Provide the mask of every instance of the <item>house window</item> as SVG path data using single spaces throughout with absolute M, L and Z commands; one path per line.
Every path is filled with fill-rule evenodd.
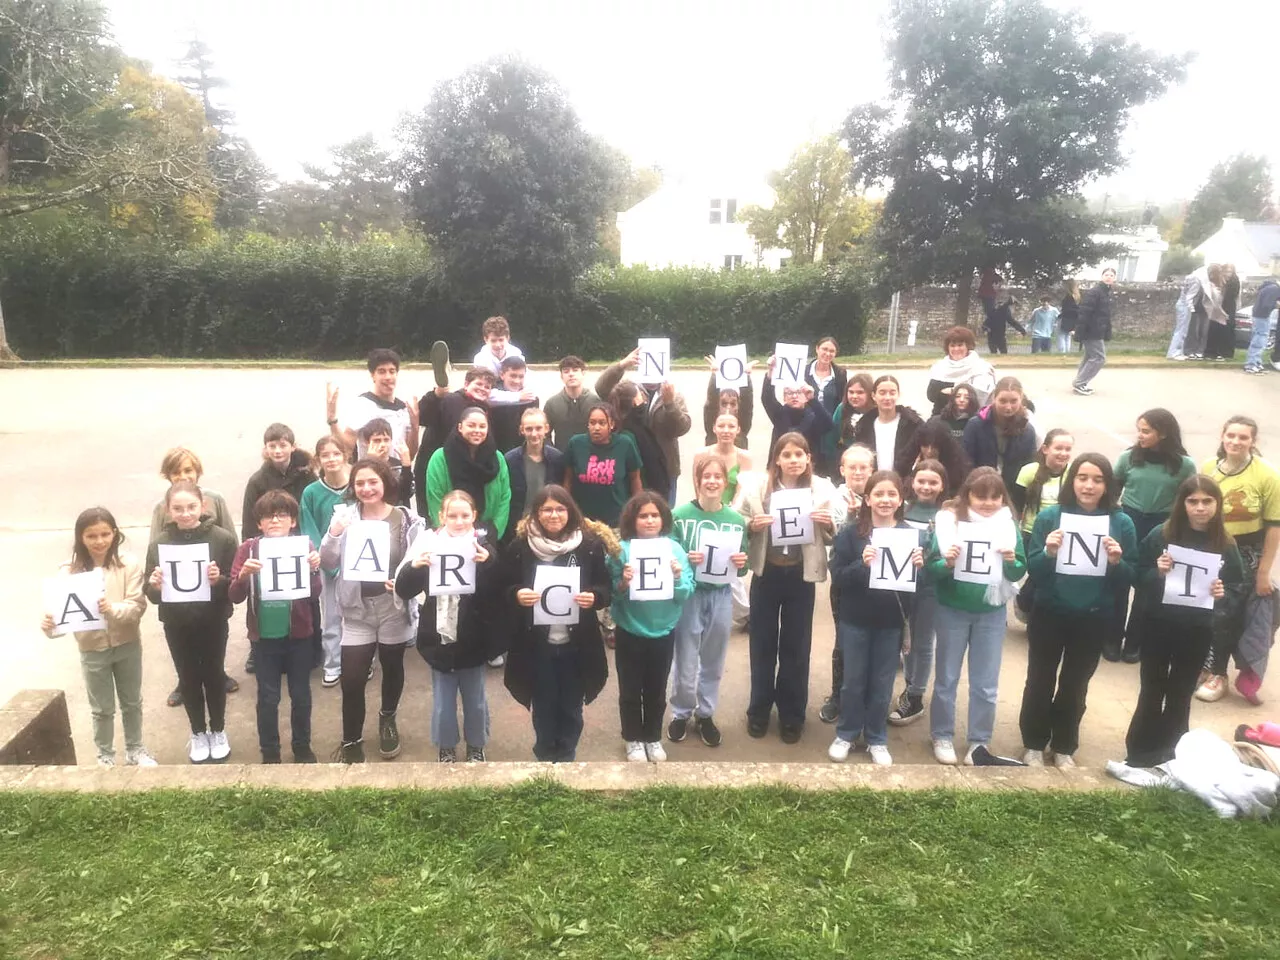
M 737 202 L 736 198 L 730 198 L 725 201 L 725 223 L 736 223 Z
M 1132 281 L 1136 275 L 1138 264 L 1138 257 L 1134 255 L 1122 255 L 1117 262 L 1117 279 L 1121 281 Z
M 710 199 L 709 224 L 719 224 L 722 222 L 721 201 L 719 198 Z
M 724 255 L 724 270 L 731 270 L 740 269 L 742 265 L 742 255 Z

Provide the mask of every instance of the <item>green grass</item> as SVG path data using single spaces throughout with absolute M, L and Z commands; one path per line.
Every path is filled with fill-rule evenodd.
M 0 794 L 0 956 L 6 958 L 340 958 L 475 957 L 904 958 L 1276 958 L 1280 952 L 1280 832 L 1267 824 L 1217 821 L 1196 799 L 1167 793 L 803 793 L 778 789 L 682 791 L 664 788 L 620 795 L 587 794 L 539 783 L 510 791 L 293 793 L 253 791 L 103 795 Z

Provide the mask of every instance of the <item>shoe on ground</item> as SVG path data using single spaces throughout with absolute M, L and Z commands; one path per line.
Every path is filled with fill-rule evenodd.
M 932 743 L 934 757 L 939 764 L 948 765 L 957 765 L 957 756 L 954 747 L 953 741 L 946 739 L 935 739 Z
M 1227 682 L 1224 676 L 1211 675 L 1199 685 L 1194 694 L 1195 698 L 1203 702 L 1216 702 L 1224 698 L 1227 692 Z
M 837 735 L 832 742 L 828 750 L 828 756 L 831 761 L 841 763 L 846 761 L 853 746 L 852 742 L 844 739 Z
M 239 682 L 229 675 L 224 676 L 225 689 L 228 694 L 235 693 L 240 689 Z
M 705 717 L 696 719 L 697 730 L 702 741 L 706 746 L 714 748 L 719 746 L 722 741 L 722 736 L 720 731 L 712 717 Z
M 1227 358 L 1220 356 L 1212 358 L 1215 362 L 1225 362 Z
M 392 759 L 399 755 L 401 747 L 396 721 L 396 714 L 379 712 L 379 753 L 385 759 Z
M 1102 650 L 1102 657 L 1109 662 L 1120 662 L 1122 655 L 1122 650 L 1121 643 L 1117 640 L 1108 640 L 1104 642 Z
M 923 696 L 910 694 L 904 690 L 899 697 L 896 705 L 887 718 L 890 724 L 901 726 L 912 724 L 924 715 Z
M 648 761 L 653 762 L 663 762 L 667 760 L 667 755 L 660 741 L 646 742 L 644 746 Z
M 758 739 L 765 737 L 768 731 L 769 721 L 768 717 L 756 717 L 748 714 L 747 719 L 747 732 L 750 737 Z
M 499 655 L 487 661 L 488 666 L 494 668 L 502 668 L 505 664 L 505 655 L 499 653 Z
M 276 750 L 277 751 L 263 751 L 262 756 L 262 762 L 264 765 L 273 764 L 282 764 L 282 759 L 280 751 Z
M 188 752 L 190 761 L 195 764 L 207 763 L 210 758 L 210 746 L 208 734 L 204 732 L 193 733 L 189 741 Z
M 365 759 L 363 740 L 343 743 L 333 752 L 332 761 L 345 764 L 364 763 Z
M 1263 704 L 1259 694 L 1262 683 L 1261 678 L 1250 668 L 1246 667 L 1239 671 L 1235 680 L 1235 687 L 1244 699 L 1255 706 Z
M 1074 760 L 1073 755 L 1069 754 L 1055 753 L 1053 757 L 1053 763 L 1056 768 L 1061 769 L 1069 769 L 1077 767 Z
M 1280 373 L 1280 361 L 1273 360 L 1270 364 L 1271 368 L 1276 371 Z
M 444 764 L 453 764 L 457 762 L 456 749 L 455 747 L 442 748 L 438 751 L 438 762 Z
M 341 670 L 330 670 L 326 669 L 323 674 L 322 685 L 327 688 L 335 687 L 340 682 L 341 674 Z
M 183 705 L 183 696 L 179 687 L 175 687 L 171 692 L 166 699 L 166 705 L 170 707 L 179 707 Z
M 1073 392 L 1078 395 L 1085 396 L 1091 396 L 1095 391 L 1090 387 L 1086 385 L 1073 385 Z
M 1121 659 L 1128 664 L 1137 664 L 1140 660 L 1140 648 L 1134 646 L 1126 645 L 1122 648 Z
M 639 741 L 624 741 L 625 757 L 628 762 L 647 762 L 648 757 L 644 743 Z
M 1174 361 L 1185 361 L 1189 358 L 1184 354 L 1180 353 L 1171 357 L 1167 358 Z
M 318 762 L 317 756 L 310 746 L 295 746 L 292 750 L 293 759 L 295 763 L 304 764 L 314 764 Z
M 481 763 L 486 762 L 486 755 L 483 747 L 475 747 L 468 744 L 466 747 L 465 761 L 468 763 Z
M 125 763 L 128 766 L 151 767 L 158 766 L 158 761 L 142 746 L 127 749 Z
M 1266 369 L 1261 366 L 1246 366 L 1244 369 L 1244 373 L 1251 375 L 1261 375 L 1266 373 Z
M 976 744 L 970 744 L 963 759 L 963 765 L 968 766 L 975 766 L 974 754 L 979 749 L 985 747 L 985 744 L 974 743 Z
M 430 355 L 434 379 L 437 386 L 447 388 L 449 384 L 449 369 L 450 357 L 448 344 L 443 341 L 437 340 L 432 345 Z
M 893 762 L 891 755 L 886 745 L 878 744 L 868 746 L 869 753 L 874 764 L 880 766 L 891 766 Z
M 207 735 L 209 744 L 210 760 L 214 762 L 223 762 L 229 757 L 231 750 L 226 730 L 211 732 Z
M 106 768 L 114 768 L 116 765 L 114 755 L 100 754 L 97 758 L 97 762 L 98 766 Z
M 668 726 L 667 731 L 667 735 L 669 740 L 676 743 L 684 741 L 686 737 L 689 719 L 680 717 L 673 717 Z
M 828 697 L 824 702 L 819 711 L 818 715 L 820 720 L 825 723 L 831 724 L 836 722 L 839 716 L 839 699 L 836 697 Z
M 780 724 L 780 738 L 784 744 L 793 744 L 799 742 L 802 732 L 803 726 L 798 724 Z
M 1022 759 L 1024 764 L 1029 767 L 1044 767 L 1044 750 L 1026 749 Z
M 244 666 L 244 671 L 248 674 L 253 675 L 256 671 L 256 663 L 254 651 L 253 652 L 252 646 L 246 660 Z

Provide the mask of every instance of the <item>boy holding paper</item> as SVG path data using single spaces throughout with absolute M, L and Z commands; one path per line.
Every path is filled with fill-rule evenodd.
M 311 745 L 311 699 L 310 682 L 315 603 L 321 592 L 320 555 L 306 536 L 288 536 L 299 521 L 299 504 L 287 491 L 272 490 L 260 496 L 253 505 L 251 515 L 261 535 L 247 539 L 239 546 L 231 567 L 228 595 L 232 603 L 247 602 L 246 624 L 257 658 L 257 729 L 264 764 L 281 763 L 279 713 L 282 679 L 287 678 L 290 699 L 291 743 L 295 763 L 317 763 Z M 262 543 L 270 538 L 291 549 L 271 552 Z M 293 598 L 284 598 L 283 593 L 299 594 Z

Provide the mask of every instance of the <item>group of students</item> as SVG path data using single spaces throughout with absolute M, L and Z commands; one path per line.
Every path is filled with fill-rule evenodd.
M 692 463 L 693 499 L 673 506 L 680 467 L 677 440 L 692 427 L 686 403 L 670 383 L 649 387 L 624 378 L 636 353 L 613 365 L 588 390 L 582 360 L 569 356 L 559 364 L 564 389 L 542 405 L 523 386 L 525 364 L 502 318 L 491 318 L 462 390 L 448 391 L 447 347 L 433 349 L 437 388 L 413 405 L 394 398 L 400 359 L 387 349 L 370 354 L 371 389 L 339 416 L 337 390 L 328 390 L 329 432 L 308 456 L 282 423 L 265 431 L 262 468 L 248 482 L 239 536 L 222 497 L 199 485 L 203 465 L 190 449 L 171 450 L 161 468 L 170 486 L 157 511 L 145 562 L 137 563 L 109 511 L 95 507 L 78 517 L 69 572 L 104 569 L 103 632 L 77 632 L 100 763 L 114 764 L 113 715 L 118 698 L 125 729 L 126 763 L 154 763 L 141 741 L 139 624 L 148 600 L 157 606 L 191 728 L 192 762 L 227 760 L 225 651 L 234 604 L 244 603 L 258 691 L 258 736 L 263 762 L 281 762 L 278 704 L 289 687 L 292 759 L 313 763 L 310 675 L 319 666 L 324 686 L 341 686 L 343 727 L 334 760 L 363 762 L 367 682 L 382 668 L 376 747 L 384 759 L 401 752 L 397 713 L 404 686 L 404 649 L 413 642 L 432 671 L 431 737 L 443 762 L 484 760 L 489 734 L 485 671 L 501 666 L 510 695 L 531 711 L 537 760 L 574 760 L 586 705 L 606 686 L 612 646 L 624 755 L 630 760 L 663 761 L 662 733 L 677 743 L 693 732 L 710 748 L 722 741 L 716 710 L 731 631 L 746 620 L 751 654 L 747 735 L 766 737 L 775 711 L 782 742 L 797 742 L 806 720 L 816 584 L 828 579 L 836 634 L 832 690 L 818 717 L 837 727 L 828 755 L 839 762 L 863 744 L 875 763 L 889 764 L 888 725 L 909 725 L 923 716 L 929 687 L 930 739 L 938 762 L 954 764 L 957 686 L 967 659 L 969 687 L 966 763 L 986 763 L 993 733 L 1008 600 L 1028 626 L 1029 660 L 1020 719 L 1024 763 L 1072 766 L 1091 677 L 1101 657 L 1141 662 L 1141 694 L 1126 743 L 1131 764 L 1166 760 L 1187 724 L 1192 695 L 1211 701 L 1225 695 L 1228 659 L 1237 660 L 1237 691 L 1256 702 L 1275 623 L 1269 572 L 1280 538 L 1280 475 L 1260 457 L 1254 421 L 1234 416 L 1225 426 L 1218 455 L 1195 472 L 1172 414 L 1156 408 L 1139 417 L 1136 443 L 1116 461 L 1076 451 L 1067 431 L 1050 429 L 1039 442 L 1021 385 L 978 359 L 967 327 L 947 331 L 944 358 L 929 374 L 934 414 L 928 422 L 900 402 L 897 379 L 843 371 L 833 338 L 820 340 L 801 385 L 775 389 L 772 357 L 760 397 L 774 428 L 767 459 L 757 469 L 745 444 L 753 409 L 752 387 L 720 391 L 713 371 L 704 408 L 705 446 Z M 258 587 L 262 540 L 301 533 L 311 539 L 309 597 L 290 601 L 264 600 Z M 1166 606 L 1160 599 L 1173 545 L 1221 554 L 1213 611 Z M 1081 577 L 1057 573 L 1064 514 L 1108 517 L 1105 576 Z M 957 581 L 958 525 L 977 521 L 1008 529 L 999 584 Z M 166 602 L 159 545 L 208 543 L 208 602 Z M 386 522 L 390 552 L 385 583 L 346 579 L 342 557 L 354 521 Z M 914 593 L 872 588 L 880 527 L 916 530 Z M 474 541 L 474 593 L 433 596 L 426 576 L 441 535 Z M 577 567 L 576 622 L 536 624 L 538 570 Z M 667 538 L 673 584 L 666 600 L 633 600 L 637 541 Z M 782 543 L 772 502 L 795 494 L 807 491 L 809 541 Z M 725 558 L 738 576 L 706 579 L 712 532 L 735 547 Z M 500 421 L 515 425 L 504 451 L 493 436 Z M 905 689 L 892 696 L 899 664 Z

